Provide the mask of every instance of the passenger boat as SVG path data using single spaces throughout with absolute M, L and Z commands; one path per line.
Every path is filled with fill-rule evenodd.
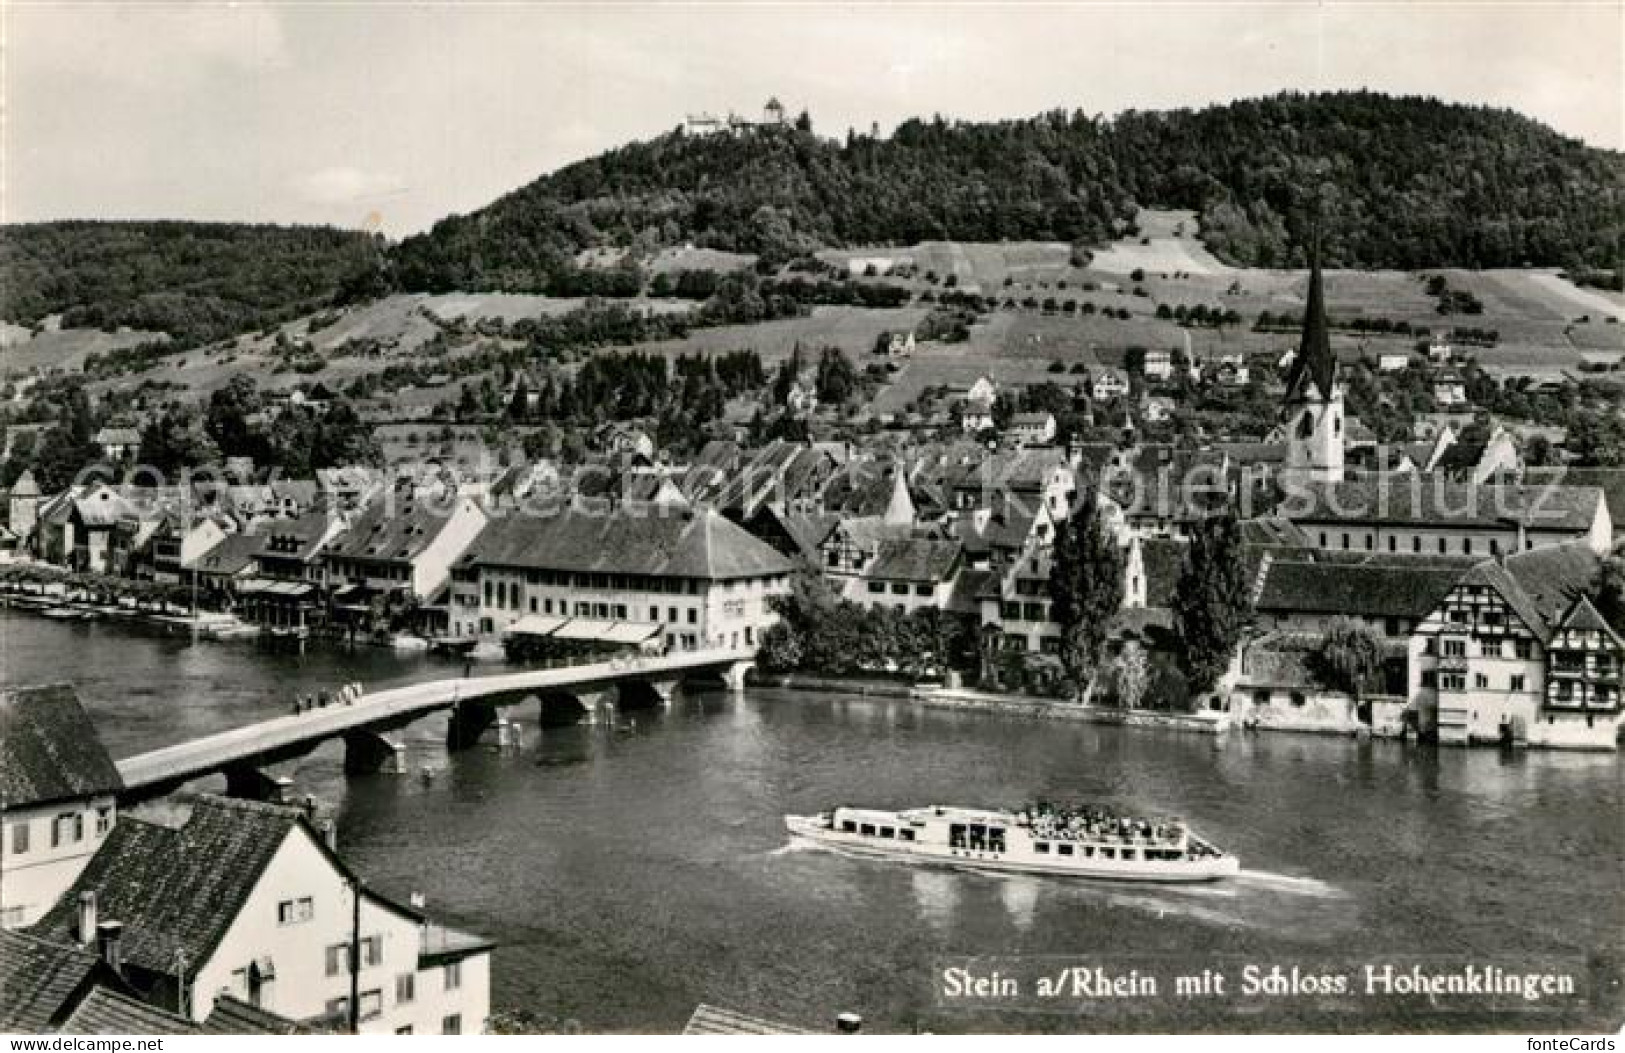
M 1035 803 L 1012 812 L 951 806 L 933 806 L 897 811 L 842 806 L 814 816 L 786 816 L 786 826 L 793 835 L 855 853 L 885 858 L 942 863 L 969 868 L 1147 882 L 1203 882 L 1233 876 L 1240 870 L 1239 859 L 1194 834 L 1178 819 L 1136 817 L 1094 805 L 1060 806 Z

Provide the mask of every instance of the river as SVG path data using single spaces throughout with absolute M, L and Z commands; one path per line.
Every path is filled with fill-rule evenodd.
M 444 717 L 429 717 L 407 730 L 410 766 L 443 769 L 435 780 L 383 775 L 345 780 L 338 746 L 326 745 L 292 771 L 298 786 L 337 810 L 341 851 L 375 887 L 401 898 L 417 890 L 444 920 L 496 937 L 493 1004 L 579 1022 L 586 1031 L 677 1031 L 699 1001 L 821 1028 L 849 1009 L 876 1031 L 1258 1030 L 1463 1029 L 1524 1031 L 1618 1027 L 1618 988 L 1601 1010 L 1502 1014 L 1463 1009 L 1420 1018 L 1375 1000 L 1357 1014 L 1287 997 L 1240 1010 L 1191 998 L 1107 1006 L 1089 1015 L 938 1008 L 933 986 L 941 957 L 960 955 L 1137 955 L 1270 963 L 1416 953 L 1478 957 L 1580 956 L 1616 974 L 1625 924 L 1625 817 L 1619 755 L 1431 750 L 1326 737 L 1260 734 L 1223 736 L 1042 721 L 923 708 L 911 702 L 753 689 L 741 696 L 699 692 L 619 724 L 540 730 L 528 712 L 524 748 L 444 753 Z M 989 875 L 876 862 L 787 846 L 781 816 L 843 804 L 1012 804 L 1032 797 L 1101 799 L 1178 815 L 1244 860 L 1234 882 L 1178 889 Z M 116 757 L 283 713 L 293 693 L 356 678 L 375 686 L 444 677 L 455 665 L 369 649 L 272 656 L 248 644 L 199 643 L 101 624 L 66 624 L 0 611 L 0 671 L 6 684 L 73 681 Z

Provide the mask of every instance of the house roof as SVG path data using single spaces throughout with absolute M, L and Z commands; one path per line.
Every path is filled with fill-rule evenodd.
M 1011 427 L 1044 427 L 1054 423 L 1054 417 L 1052 413 L 1044 412 L 1022 412 L 1011 415 L 1010 422 Z
M 1550 485 L 1474 485 L 1454 482 L 1432 474 L 1414 474 L 1398 477 L 1366 478 L 1303 488 L 1308 507 L 1285 513 L 1297 522 L 1372 523 L 1469 527 L 1522 525 L 1537 530 L 1583 532 L 1591 528 L 1603 499 L 1598 487 Z
M 89 991 L 57 1029 L 60 1033 L 82 1035 L 153 1035 L 198 1033 L 199 1027 L 188 1019 L 104 987 L 96 986 Z
M 683 1030 L 683 1035 L 809 1035 L 815 1032 L 759 1017 L 754 1017 L 702 1003 L 695 1010 Z
M 1617 646 L 1619 638 L 1612 628 L 1598 611 L 1587 596 L 1581 595 L 1572 605 L 1569 612 L 1558 620 L 1554 628 L 1601 632 L 1613 637 Z
M 927 538 L 903 538 L 882 541 L 875 560 L 865 572 L 867 578 L 923 582 L 940 582 L 952 574 L 961 557 L 962 547 L 959 541 Z
M 66 943 L 49 941 L 24 932 L 0 929 L 0 993 L 0 1032 L 30 1034 L 43 1033 L 62 1018 L 64 1010 L 92 978 L 101 962 L 96 955 Z
M 226 535 L 212 548 L 198 558 L 194 568 L 201 574 L 235 576 L 251 568 L 266 546 L 266 536 L 258 533 L 237 533 Z
M 96 433 L 92 440 L 99 445 L 139 445 L 141 438 L 139 430 L 131 427 L 104 427 Z
M 73 885 L 32 929 L 42 937 L 68 939 L 75 923 L 79 893 L 95 891 L 100 916 L 124 923 L 123 956 L 127 964 L 158 973 L 172 972 L 179 951 L 194 970 L 209 960 L 230 924 L 239 916 L 269 863 L 303 816 L 295 808 L 203 795 L 197 798 L 187 823 L 176 829 L 123 815 Z
M 283 1035 L 317 1033 L 319 1029 L 293 1021 L 252 1005 L 228 994 L 216 996 L 208 1017 L 204 1020 L 201 1029 L 204 1034 L 231 1035 Z
M 1270 560 L 1264 565 L 1253 605 L 1260 611 L 1291 613 L 1341 614 L 1420 619 L 1431 613 L 1467 573 L 1466 567 L 1441 567 L 1435 563 L 1407 564 L 1395 561 L 1381 564 L 1326 562 L 1283 558 Z
M 365 510 L 348 531 L 336 538 L 331 546 L 331 553 L 337 557 L 385 560 L 413 560 L 432 544 L 449 522 L 452 510 L 443 503 L 420 501 L 406 492 L 398 492 L 394 499 L 376 502 Z
M 571 508 L 551 515 L 507 517 L 490 522 L 464 555 L 460 563 L 559 570 L 721 580 L 788 574 L 793 568 L 785 556 L 712 510 L 673 509 L 664 514 L 624 510 L 601 514 Z
M 116 767 L 103 746 L 94 725 L 70 684 L 0 689 L 0 790 L 7 809 L 118 792 L 124 786 Z
M 1524 483 L 1539 485 L 1550 484 L 1595 487 L 1601 489 L 1610 514 L 1610 518 L 1616 532 L 1625 530 L 1625 469 L 1613 468 L 1568 467 L 1564 468 L 1538 468 L 1526 470 L 1523 477 Z
M 1509 556 L 1501 563 L 1506 573 L 1526 597 L 1540 624 L 1530 626 L 1538 632 L 1547 633 L 1576 602 L 1594 587 L 1601 570 L 1601 560 L 1583 541 L 1542 546 Z

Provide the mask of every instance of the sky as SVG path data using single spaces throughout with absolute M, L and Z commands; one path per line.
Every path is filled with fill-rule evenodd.
M 411 3 L 32 3 L 0 0 L 4 122 L 0 134 L 0 220 L 162 218 L 335 224 L 406 236 L 451 213 L 467 213 L 555 168 L 631 140 L 657 136 L 695 112 L 757 114 L 770 95 L 812 115 L 816 131 L 833 137 L 877 123 L 885 132 L 909 116 L 985 119 L 1028 116 L 1056 108 L 1099 114 L 1190 106 L 1292 90 L 1370 89 L 1512 108 L 1596 146 L 1625 148 L 1625 2 L 1327 2 L 1035 3 Z

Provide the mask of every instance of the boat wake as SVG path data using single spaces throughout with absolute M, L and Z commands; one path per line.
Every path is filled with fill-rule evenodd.
M 1231 879 L 1235 883 L 1252 888 L 1322 899 L 1348 899 L 1349 894 L 1333 885 L 1314 878 L 1243 869 Z

